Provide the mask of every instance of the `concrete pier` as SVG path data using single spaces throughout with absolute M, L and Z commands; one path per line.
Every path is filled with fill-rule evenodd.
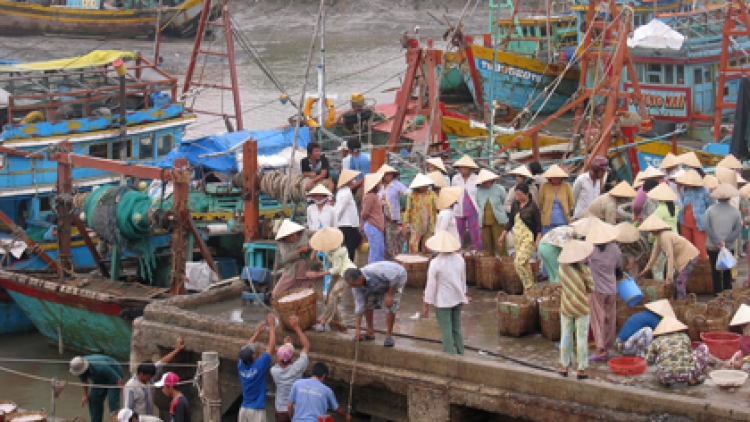
M 463 324 L 468 349 L 465 356 L 452 356 L 441 352 L 437 327 L 434 317 L 426 320 L 414 317 L 421 307 L 421 290 L 407 288 L 397 320 L 395 348 L 383 348 L 381 334 L 375 342 L 354 343 L 351 334 L 306 332 L 312 342 L 311 362 L 323 361 L 331 368 L 329 380 L 342 406 L 346 408 L 352 374 L 356 365 L 352 405 L 353 411 L 374 416 L 373 420 L 416 421 L 493 421 L 498 414 L 540 421 L 578 421 L 587 420 L 632 421 L 679 418 L 700 421 L 750 420 L 750 407 L 747 400 L 748 386 L 734 391 L 720 390 L 708 380 L 705 385 L 679 390 L 665 389 L 658 385 L 652 367 L 638 377 L 623 377 L 612 374 L 606 364 L 594 364 L 588 371 L 592 379 L 579 381 L 572 375 L 565 379 L 555 372 L 559 353 L 552 342 L 537 336 L 515 339 L 497 336 L 495 293 L 470 288 L 473 303 L 464 307 Z M 252 334 L 257 323 L 268 311 L 256 305 L 243 306 L 240 300 L 241 284 L 234 285 L 201 294 L 175 298 L 149 305 L 143 317 L 135 321 L 131 357 L 133 363 L 156 358 L 171 348 L 178 336 L 183 337 L 192 362 L 200 360 L 201 353 L 209 350 L 218 352 L 221 362 L 220 373 L 221 413 L 227 416 L 234 416 L 240 391 L 236 367 L 238 350 Z M 478 349 L 502 353 L 550 370 L 537 369 L 511 361 L 477 353 Z M 376 324 L 382 328 L 384 317 L 380 311 L 376 311 Z M 193 405 L 200 405 L 200 400 L 185 390 Z M 178 372 L 183 379 L 193 375 L 190 371 Z M 279 341 L 291 333 L 282 332 Z M 264 334 L 259 343 L 264 344 L 267 338 Z M 351 312 L 351 303 L 344 308 Z

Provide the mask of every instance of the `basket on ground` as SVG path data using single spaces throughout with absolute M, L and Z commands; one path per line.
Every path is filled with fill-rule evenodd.
M 716 385 L 723 388 L 738 388 L 743 386 L 748 377 L 746 372 L 739 370 L 714 370 L 709 373 L 709 376 Z
M 624 324 L 629 318 L 635 314 L 646 310 L 645 306 L 641 305 L 636 306 L 632 307 L 628 307 L 624 302 L 617 302 L 616 319 L 616 326 L 618 330 L 622 328 Z
M 739 341 L 741 336 L 739 334 L 728 332 L 704 332 L 700 334 L 701 340 L 705 343 L 708 348 L 710 353 L 717 358 L 723 360 L 727 360 L 731 358 L 739 348 Z
M 669 301 L 673 309 L 678 320 L 684 323 L 685 321 L 685 312 L 688 306 L 697 304 L 697 296 L 693 293 L 689 293 L 685 299 L 677 300 L 677 299 Z
M 15 411 L 17 412 L 12 412 L 5 415 L 5 422 L 10 422 L 14 421 L 19 422 L 46 422 L 47 416 L 45 412 L 41 411 Z
M 464 257 L 466 268 L 466 279 L 467 285 L 473 286 L 477 284 L 476 272 L 478 257 L 477 253 L 473 251 L 464 253 Z
M 520 294 L 524 292 L 523 284 L 515 269 L 514 262 L 514 258 L 509 256 L 503 256 L 499 258 L 500 264 L 498 274 L 502 285 L 502 289 L 509 294 L 514 295 Z
M 561 336 L 560 303 L 560 296 L 552 296 L 539 299 L 539 314 L 542 334 L 548 339 L 554 341 L 560 340 Z
M 499 292 L 496 299 L 498 306 L 498 332 L 502 335 L 517 337 L 527 334 L 533 333 L 538 325 L 538 313 L 535 301 L 525 296 L 511 296 L 503 292 Z
M 613 358 L 608 361 L 608 364 L 613 372 L 618 375 L 631 376 L 642 374 L 645 370 L 647 365 L 645 359 L 638 357 L 623 356 Z
M 648 303 L 662 299 L 670 299 L 674 298 L 675 288 L 674 284 L 668 284 L 664 281 L 643 278 L 637 281 L 639 287 L 643 294 L 643 299 L 644 303 Z
M 430 260 L 429 256 L 419 254 L 400 254 L 395 257 L 394 260 L 407 270 L 407 286 L 419 287 L 421 288 L 426 286 L 427 276 Z
M 476 283 L 477 287 L 490 290 L 499 290 L 502 286 L 501 279 L 498 275 L 501 264 L 500 260 L 496 257 L 492 256 L 482 256 L 477 258 L 476 265 Z
M 696 295 L 707 294 L 713 294 L 713 282 L 711 270 L 710 260 L 706 259 L 699 259 L 698 263 L 695 266 L 688 279 L 686 288 L 688 292 L 698 294 Z
M 4 422 L 6 413 L 7 414 L 12 413 L 17 411 L 18 407 L 16 403 L 11 401 L 1 400 L 0 401 L 0 422 Z
M 726 310 L 713 304 L 704 306 L 699 304 L 688 308 L 685 313 L 685 323 L 688 327 L 688 334 L 691 340 L 696 341 L 700 340 L 700 334 L 704 332 L 710 332 L 727 331 L 728 326 L 731 316 Z
M 289 318 L 295 314 L 298 318 L 300 327 L 303 331 L 308 329 L 316 323 L 317 319 L 317 294 L 314 289 L 296 288 L 283 293 L 272 300 L 273 307 L 277 312 L 284 328 L 290 331 Z

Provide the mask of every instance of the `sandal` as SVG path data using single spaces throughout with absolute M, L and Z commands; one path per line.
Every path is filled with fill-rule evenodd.
M 359 338 L 355 337 L 357 336 L 353 337 L 354 342 L 355 341 L 361 341 L 359 342 L 366 341 L 371 341 L 375 339 L 375 337 L 374 336 L 370 336 L 365 334 L 366 335 L 360 335 L 360 337 Z
M 395 346 L 395 342 L 392 337 L 387 337 L 384 342 L 384 347 L 393 347 Z
M 589 376 L 587 374 L 583 373 L 583 374 L 579 372 L 579 373 L 576 374 L 576 378 L 579 380 L 584 380 L 589 378 Z
M 567 377 L 568 375 L 568 370 L 567 368 L 563 370 L 558 370 L 557 373 L 563 377 Z

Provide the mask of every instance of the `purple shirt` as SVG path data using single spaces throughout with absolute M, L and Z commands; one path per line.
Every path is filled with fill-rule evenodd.
M 599 248 L 599 244 L 594 246 L 594 250 L 589 259 L 589 266 L 594 283 L 594 290 L 599 293 L 604 294 L 617 294 L 617 282 L 615 273 L 615 269 L 620 266 L 621 251 L 616 242 L 609 242 L 602 252 Z
M 647 193 L 644 189 L 642 185 L 638 190 L 632 206 L 635 218 L 638 220 L 640 219 L 647 196 Z
M 385 191 L 381 188 L 378 194 L 382 199 L 384 194 L 387 196 L 387 202 L 384 198 L 384 206 L 390 206 L 390 212 L 386 207 L 384 210 L 386 219 L 397 221 L 401 221 L 400 214 L 400 194 L 409 194 L 410 190 L 402 183 L 397 179 L 393 179 L 385 190 Z

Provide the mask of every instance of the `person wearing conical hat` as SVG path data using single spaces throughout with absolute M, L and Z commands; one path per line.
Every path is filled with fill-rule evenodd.
M 635 220 L 642 221 L 642 212 L 644 204 L 647 199 L 647 194 L 649 190 L 656 186 L 659 180 L 663 180 L 666 176 L 662 171 L 651 166 L 648 166 L 647 169 L 639 173 L 640 179 L 640 185 L 637 183 L 639 179 L 637 177 L 633 187 L 637 190 L 637 194 L 633 202 L 632 208 Z M 649 189 L 647 186 L 647 180 L 652 180 L 648 183 Z
M 281 258 L 279 263 L 282 269 L 281 276 L 273 289 L 272 296 L 277 297 L 287 291 L 292 289 L 301 288 L 314 288 L 314 280 L 308 278 L 306 274 L 311 268 L 312 263 L 315 259 L 310 243 L 310 239 L 314 232 L 288 219 L 285 219 L 279 229 L 276 236 L 278 255 Z
M 408 195 L 412 192 L 398 179 L 399 174 L 398 170 L 384 163 L 377 172 L 383 174 L 381 187 L 378 193 L 383 203 L 385 222 L 385 231 L 384 231 L 386 250 L 385 251 L 385 259 L 392 260 L 399 254 L 402 253 L 405 240 L 402 228 L 402 219 L 400 201 L 401 195 Z
M 373 173 L 365 176 L 363 187 L 364 196 L 362 202 L 360 229 L 363 230 L 369 244 L 369 248 L 368 263 L 371 264 L 385 260 L 386 247 L 384 234 L 386 224 L 383 205 L 380 197 L 377 192 L 384 173 Z
M 444 180 L 446 185 L 449 185 L 451 180 L 449 176 L 446 168 L 441 157 L 433 157 L 425 160 L 425 167 L 426 173 L 431 173 L 438 172 Z
M 739 210 L 728 202 L 739 195 L 739 191 L 728 183 L 722 183 L 711 194 L 712 198 L 718 201 L 706 210 L 704 223 L 707 237 L 706 247 L 710 262 L 714 286 L 714 294 L 718 295 L 722 290 L 732 289 L 732 275 L 731 270 L 720 271 L 716 269 L 716 264 L 720 250 L 725 247 L 733 253 L 735 249 L 735 243 L 741 233 L 742 227 L 742 219 Z
M 741 326 L 743 333 L 739 340 L 739 349 L 732 357 L 729 362 L 730 367 L 741 370 L 744 364 L 750 362 L 750 306 L 743 303 L 740 306 L 733 317 L 729 325 L 732 326 Z
M 307 225 L 310 230 L 316 231 L 326 227 L 336 227 L 334 207 L 329 204 L 333 197 L 331 192 L 324 185 L 318 185 L 308 193 L 308 202 L 312 202 L 307 209 Z
M 689 151 L 678 156 L 678 159 L 681 164 L 686 167 L 702 171 L 702 165 L 700 161 L 695 152 Z
M 435 194 L 438 195 L 441 189 L 449 186 L 449 181 L 440 171 L 434 171 L 427 174 L 427 175 L 433 182 L 432 189 Z
M 673 316 L 665 316 L 653 332 L 654 339 L 649 347 L 646 359 L 649 363 L 656 363 L 656 372 L 657 378 L 662 385 L 671 386 L 677 383 L 684 384 L 691 386 L 700 384 L 705 380 L 708 360 L 708 347 L 702 343 L 693 351 L 691 341 L 686 332 L 688 327 Z
M 722 167 L 729 168 L 735 170 L 742 170 L 743 166 L 741 162 L 733 155 L 729 154 L 722 159 L 717 165 L 717 167 Z
M 554 228 L 570 224 L 570 217 L 575 205 L 575 200 L 572 187 L 568 183 L 564 181 L 569 175 L 557 165 L 552 165 L 542 176 L 546 178 L 547 182 L 542 185 L 539 191 L 539 204 L 543 227 L 542 234 L 545 234 Z
M 337 228 L 329 227 L 316 232 L 310 239 L 310 245 L 315 250 L 325 253 L 332 264 L 328 270 L 307 272 L 307 277 L 313 279 L 328 276 L 332 277 L 331 283 L 332 287 L 327 293 L 325 303 L 325 310 L 323 314 L 318 320 L 316 331 L 325 331 L 326 325 L 330 324 L 331 327 L 344 333 L 348 332 L 343 320 L 338 304 L 346 289 L 346 284 L 344 277 L 346 270 L 357 267 L 349 257 L 347 249 L 343 244 L 344 238 L 343 233 Z
M 680 160 L 674 154 L 670 152 L 664 158 L 660 163 L 659 168 L 665 172 L 669 176 L 671 175 L 680 168 Z
M 466 267 L 464 259 L 459 252 L 461 245 L 454 236 L 445 231 L 440 231 L 426 241 L 426 246 L 431 250 L 438 253 L 431 261 L 429 265 L 426 284 L 423 297 L 423 308 L 422 312 L 424 317 L 429 316 L 429 306 L 433 305 L 442 336 L 443 352 L 450 354 L 464 355 L 464 346 L 461 322 L 461 314 L 462 306 L 468 304 L 466 278 Z
M 467 155 L 465 155 L 453 164 L 453 167 L 458 169 L 459 174 L 454 175 L 451 182 L 451 186 L 463 188 L 463 191 L 454 208 L 460 240 L 463 241 L 466 232 L 468 231 L 471 239 L 472 245 L 479 250 L 483 250 L 481 231 L 479 211 L 478 205 L 476 199 L 477 188 L 476 183 L 477 174 L 474 172 L 480 167 Z
M 515 189 L 519 184 L 528 184 L 532 200 L 538 205 L 538 190 L 534 182 L 534 176 L 526 165 L 522 165 L 505 174 L 508 176 L 513 176 L 516 182 L 514 186 L 509 189 L 508 194 L 504 203 L 505 212 L 510 214 L 513 203 L 516 202 Z
M 560 281 L 559 274 L 559 265 L 558 258 L 563 248 L 567 241 L 575 239 L 576 233 L 575 229 L 570 224 L 553 228 L 543 235 L 539 243 L 538 250 L 538 255 L 547 274 L 550 283 L 557 283 Z
M 435 231 L 446 231 L 454 236 L 460 243 L 460 239 L 455 216 L 453 210 L 454 206 L 458 200 L 462 192 L 462 189 L 458 187 L 449 187 L 441 189 L 436 205 L 439 211 L 436 220 L 436 224 Z
M 653 332 L 664 317 L 676 315 L 667 299 L 662 299 L 646 304 L 646 310 L 634 314 L 628 318 L 621 328 L 615 343 L 616 349 L 624 355 L 629 356 L 637 356 L 645 359 L 650 345 L 653 340 Z
M 606 175 L 610 168 L 606 157 L 594 157 L 591 161 L 589 171 L 578 176 L 575 181 L 573 187 L 573 191 L 575 200 L 574 219 L 578 219 L 584 216 L 584 214 L 589 205 L 602 194 L 606 180 Z
M 507 233 L 512 231 L 515 247 L 514 267 L 522 282 L 525 290 L 533 287 L 535 280 L 530 263 L 533 252 L 536 250 L 541 239 L 541 215 L 537 206 L 530 197 L 528 184 L 517 185 L 515 192 L 517 200 L 514 204 L 505 228 L 497 242 L 499 248 L 503 247 Z
M 420 173 L 414 179 L 410 186 L 411 192 L 407 198 L 407 202 L 403 217 L 403 234 L 408 240 L 409 253 L 415 254 L 424 251 L 423 244 L 427 237 L 434 233 L 437 213 L 437 195 L 428 188 L 434 184 L 432 179 Z
M 708 259 L 706 247 L 705 215 L 706 211 L 714 202 L 710 196 L 710 191 L 704 185 L 704 181 L 696 171 L 691 169 L 678 181 L 682 187 L 680 194 L 680 200 L 682 207 L 678 215 L 678 222 L 680 230 L 680 234 L 697 247 L 700 252 L 700 259 Z
M 644 205 L 642 216 L 644 221 L 652 215 L 656 215 L 668 224 L 673 232 L 677 233 L 678 212 L 682 209 L 675 203 L 678 202 L 678 197 L 667 183 L 661 183 L 649 191 L 647 195 L 648 199 Z M 665 267 L 667 262 L 664 253 L 660 253 L 652 268 L 652 275 L 653 279 L 661 281 L 665 279 L 664 275 Z M 648 236 L 649 242 L 653 245 L 656 241 L 655 236 Z
M 560 362 L 563 368 L 558 372 L 563 376 L 568 376 L 568 368 L 572 366 L 573 338 L 576 338 L 577 376 L 578 380 L 588 378 L 585 372 L 588 366 L 588 337 L 590 321 L 589 295 L 595 290 L 591 273 L 585 262 L 593 251 L 593 245 L 584 241 L 571 239 L 565 243 L 559 256 L 559 270 L 562 289 L 560 309 L 561 329 L 560 354 Z
M 360 218 L 352 188 L 356 182 L 359 172 L 354 170 L 344 169 L 339 176 L 338 185 L 338 189 L 336 193 L 336 201 L 334 207 L 336 226 L 340 229 L 344 236 L 344 245 L 346 246 L 350 260 L 354 260 L 356 250 L 362 242 L 362 236 L 360 230 Z
M 617 242 L 619 233 L 616 227 L 602 221 L 596 221 L 586 236 L 586 241 L 594 245 L 593 251 L 588 259 L 589 267 L 593 278 L 594 290 L 589 297 L 591 312 L 590 321 L 596 344 L 596 352 L 590 355 L 589 360 L 594 361 L 606 361 L 609 349 L 614 345 L 616 334 L 616 307 L 617 283 L 621 272 L 621 251 Z
M 651 270 L 659 255 L 663 253 L 666 260 L 666 269 L 665 280 L 667 284 L 674 284 L 676 289 L 676 298 L 682 300 L 687 296 L 686 287 L 688 278 L 700 258 L 700 251 L 685 238 L 672 231 L 669 225 L 656 215 L 651 215 L 638 229 L 642 231 L 648 232 L 655 237 L 655 241 L 650 259 L 639 275 L 643 277 Z
M 499 176 L 489 170 L 483 169 L 479 172 L 476 180 L 477 188 L 476 197 L 481 223 L 482 242 L 486 256 L 495 256 L 499 255 L 503 252 L 497 245 L 496 240 L 501 235 L 504 225 L 508 222 L 508 217 L 503 206 L 507 196 L 506 189 L 496 182 Z
M 618 220 L 627 220 L 629 216 L 620 213 L 618 206 L 632 201 L 635 197 L 637 193 L 626 181 L 622 181 L 608 192 L 601 195 L 592 201 L 582 214 L 583 217 L 596 217 L 605 222 L 612 225 L 617 224 Z

